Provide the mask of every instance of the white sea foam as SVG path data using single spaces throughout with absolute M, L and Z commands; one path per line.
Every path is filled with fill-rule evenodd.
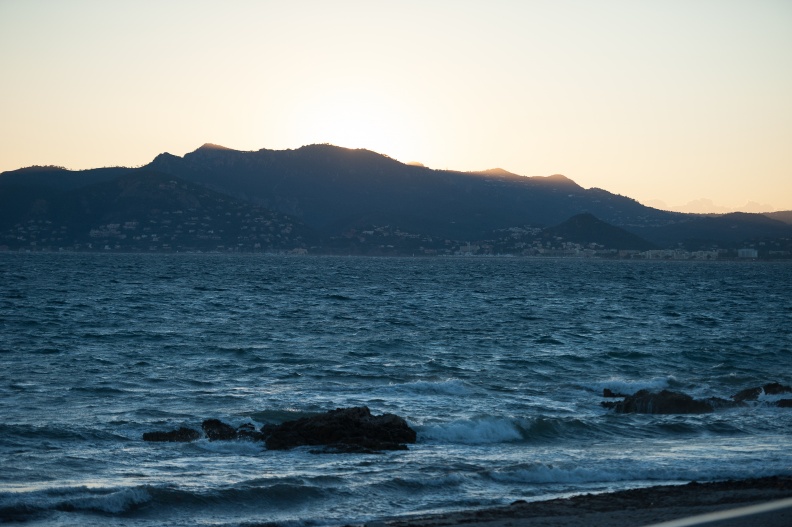
M 609 389 L 616 393 L 631 395 L 643 389 L 655 391 L 662 390 L 668 388 L 670 384 L 676 380 L 674 376 L 666 376 L 664 377 L 656 377 L 648 379 L 627 379 L 615 377 L 585 385 L 585 387 L 600 393 L 605 389 Z
M 463 444 L 488 444 L 519 441 L 523 438 L 514 421 L 506 418 L 488 418 L 475 420 L 463 420 L 447 423 L 419 426 L 417 431 L 419 438 L 435 441 Z
M 771 394 L 767 394 L 763 391 L 758 396 L 757 400 L 762 403 L 768 403 L 773 405 L 781 400 L 788 399 L 792 399 L 792 393 Z
M 202 439 L 192 443 L 197 447 L 210 452 L 225 454 L 235 454 L 243 456 L 251 456 L 260 454 L 264 448 L 264 443 L 259 441 L 240 440 L 222 441 L 210 441 L 206 439 Z

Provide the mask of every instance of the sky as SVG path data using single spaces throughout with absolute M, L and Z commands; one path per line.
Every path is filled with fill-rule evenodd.
M 701 208 L 792 210 L 792 3 L 788 0 L 485 0 L 358 1 L 0 0 L 0 172 L 32 165 L 58 165 L 73 169 L 145 165 L 161 152 L 183 155 L 208 142 L 239 150 L 287 149 L 320 142 L 373 150 L 404 162 L 420 162 L 431 168 L 470 171 L 499 167 L 524 176 L 566 175 L 585 188 L 597 187 L 666 209 L 691 203 Z

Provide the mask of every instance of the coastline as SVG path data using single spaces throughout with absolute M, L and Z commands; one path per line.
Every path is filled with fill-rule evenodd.
M 564 527 L 580 526 L 593 527 L 639 527 L 782 500 L 792 497 L 792 475 L 760 478 L 658 486 L 606 493 L 582 495 L 534 502 L 518 501 L 506 506 L 479 510 L 470 510 L 439 514 L 410 516 L 363 524 L 364 527 L 524 527 L 531 526 Z M 779 527 L 792 525 L 792 505 L 781 509 L 729 520 L 709 521 L 705 525 L 721 527 L 744 525 L 755 527 Z

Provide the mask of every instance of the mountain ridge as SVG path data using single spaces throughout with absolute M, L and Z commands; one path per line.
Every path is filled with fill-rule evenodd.
M 405 232 L 433 247 L 441 240 L 492 240 L 492 245 L 514 252 L 514 235 L 495 244 L 502 232 L 530 232 L 558 227 L 571 218 L 585 213 L 592 217 L 577 226 L 578 234 L 610 231 L 613 240 L 636 236 L 652 246 L 697 248 L 732 247 L 761 239 L 792 237 L 792 227 L 780 220 L 788 217 L 779 213 L 775 219 L 755 214 L 727 215 L 721 219 L 664 211 L 642 205 L 635 200 L 596 188 L 585 189 L 566 176 L 526 177 L 499 168 L 473 172 L 434 169 L 398 161 L 386 155 L 364 149 L 349 149 L 327 144 L 306 145 L 296 149 L 241 151 L 208 142 L 181 157 L 163 151 L 145 166 L 136 169 L 120 167 L 71 171 L 58 167 L 30 167 L 0 174 L 0 227 L 10 225 L 60 193 L 110 181 L 126 175 L 153 172 L 211 190 L 232 200 L 289 217 L 324 241 L 316 247 L 334 251 L 344 246 L 351 252 L 370 252 L 356 232 L 376 232 L 384 255 L 389 247 L 405 251 L 422 248 L 402 243 Z M 563 236 L 583 240 L 571 231 Z M 637 242 L 633 246 L 649 247 Z
M 619 223 L 621 214 L 630 209 L 625 225 L 647 223 L 639 218 L 641 214 L 652 216 L 649 222 L 673 222 L 674 214 L 645 208 L 632 199 L 603 192 L 597 193 L 596 199 L 588 199 L 587 191 L 565 176 L 527 177 L 500 173 L 496 175 L 434 169 L 404 164 L 387 156 L 364 149 L 346 149 L 330 145 L 314 144 L 294 150 L 222 151 L 194 151 L 182 157 L 159 157 L 146 167 L 176 175 L 237 197 L 247 199 L 304 219 L 309 225 L 329 233 L 357 226 L 357 217 L 384 224 L 400 222 L 411 228 L 421 227 L 438 236 L 460 236 L 462 230 L 474 232 L 466 236 L 479 237 L 495 229 L 525 224 L 548 225 L 556 224 L 579 212 L 589 211 L 609 222 Z M 565 202 L 548 203 L 567 191 Z

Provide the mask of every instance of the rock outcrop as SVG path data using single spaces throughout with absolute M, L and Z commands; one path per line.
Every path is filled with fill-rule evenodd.
M 147 432 L 143 434 L 143 440 L 153 442 L 188 442 L 196 440 L 200 438 L 201 434 L 196 430 L 184 427 L 179 428 L 179 429 L 171 431 L 159 431 Z
M 207 420 L 204 420 L 202 424 L 202 429 L 207 438 L 211 441 L 220 440 L 232 440 L 238 438 L 238 431 L 231 426 L 216 419 L 211 419 Z
M 416 432 L 408 426 L 404 419 L 393 414 L 373 415 L 367 407 L 355 407 L 329 411 L 325 413 L 279 424 L 267 424 L 257 431 L 252 424 L 247 423 L 235 428 L 217 419 L 209 419 L 202 422 L 202 429 L 205 437 L 211 441 L 242 439 L 256 441 L 264 441 L 269 450 L 283 450 L 303 446 L 321 446 L 330 452 L 375 452 L 387 450 L 406 450 L 406 443 L 416 443 Z M 186 442 L 200 439 L 203 435 L 196 430 L 182 427 L 177 430 L 166 432 L 159 431 L 143 433 L 143 441 L 170 442 Z
M 753 387 L 742 390 L 728 399 L 713 397 L 702 399 L 696 399 L 684 393 L 665 390 L 654 392 L 645 389 L 639 391 L 632 395 L 617 394 L 606 388 L 603 392 L 603 398 L 623 397 L 623 401 L 605 401 L 600 404 L 605 407 L 613 410 L 618 413 L 675 414 L 691 414 L 708 413 L 720 409 L 746 406 L 748 402 L 757 401 L 760 395 L 778 395 L 792 392 L 792 387 L 775 382 L 759 387 Z M 784 408 L 792 408 L 792 399 L 782 399 L 768 404 Z
M 359 452 L 390 450 L 406 450 L 406 443 L 416 443 L 416 432 L 408 426 L 404 419 L 393 414 L 373 415 L 367 407 L 356 407 L 330 411 L 319 415 L 286 422 L 279 425 L 265 425 L 262 429 L 268 449 L 277 450 L 288 449 L 301 446 L 328 446 L 332 451 Z

